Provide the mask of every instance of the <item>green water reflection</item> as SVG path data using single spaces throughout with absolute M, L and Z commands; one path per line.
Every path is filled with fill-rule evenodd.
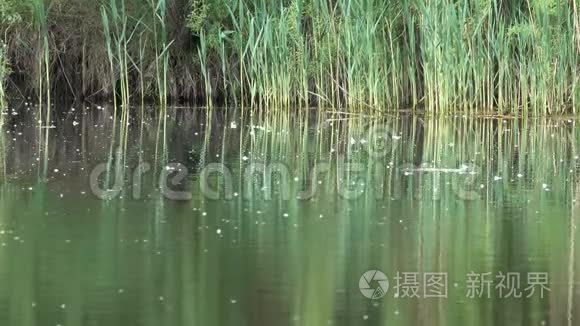
M 13 123 L 4 134 L 3 183 L 0 194 L 0 325 L 505 325 L 576 325 L 579 312 L 577 222 L 580 200 L 578 145 L 580 130 L 574 121 L 471 120 L 459 117 L 440 119 L 397 117 L 379 120 L 347 119 L 331 115 L 267 119 L 240 119 L 236 114 L 217 111 L 208 116 L 197 110 L 183 110 L 169 114 L 166 125 L 160 127 L 155 117 L 132 121 L 127 135 L 120 135 L 106 109 L 59 118 L 45 148 L 38 127 L 32 122 Z M 541 299 L 538 293 L 530 298 L 499 298 L 495 288 L 489 298 L 468 298 L 468 274 L 520 272 L 524 291 L 527 272 L 548 272 L 550 291 Z M 418 298 L 396 297 L 396 272 L 447 273 L 447 298 L 423 298 L 423 283 Z M 108 163 L 114 175 L 121 170 L 124 187 L 113 200 L 100 200 L 91 193 L 89 173 L 100 163 Z M 156 184 L 167 164 L 180 162 L 189 175 L 171 189 L 192 194 L 189 200 L 168 200 Z M 381 300 L 369 300 L 359 291 L 359 279 L 365 271 L 379 269 L 389 277 L 391 287 Z M 231 179 L 214 172 L 206 181 L 223 199 L 208 199 L 200 189 L 200 172 L 212 162 L 231 172 Z M 276 164 L 287 169 L 288 175 L 274 172 L 271 185 L 264 185 L 260 171 L 248 177 L 243 174 L 251 163 Z M 151 170 L 139 178 L 137 196 L 133 173 L 140 162 L 150 164 Z M 231 199 L 226 199 L 223 184 L 231 184 Z M 296 197 L 305 189 L 314 189 L 306 199 Z M 344 168 L 346 164 L 363 166 L 360 170 Z M 47 161 L 47 175 L 42 174 L 43 160 Z

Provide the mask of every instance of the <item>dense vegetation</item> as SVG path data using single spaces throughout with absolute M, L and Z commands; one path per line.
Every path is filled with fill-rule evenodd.
M 408 0 L 394 1 L 372 0 L 0 0 L 2 49 L 0 53 L 0 76 L 4 81 L 0 99 L 7 92 L 13 97 L 35 94 L 43 104 L 64 93 L 79 98 L 113 98 L 124 105 L 156 98 L 163 107 L 167 100 L 203 102 L 208 105 L 231 105 L 281 109 L 314 106 L 359 112 L 373 112 L 402 108 L 414 108 L 439 113 L 448 111 L 519 113 L 527 115 L 575 113 L 579 99 L 580 10 L 576 0 Z

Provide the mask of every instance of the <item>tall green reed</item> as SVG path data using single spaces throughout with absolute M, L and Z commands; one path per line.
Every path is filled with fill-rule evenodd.
M 9 73 L 9 69 L 7 60 L 6 55 L 6 45 L 0 42 L 0 113 L 3 112 L 6 108 L 6 97 L 5 88 L 6 78 Z M 0 114 L 0 131 L 4 123 L 4 115 Z
M 239 64 L 236 76 L 222 72 L 229 85 L 235 84 L 237 101 L 244 105 L 279 108 L 314 105 L 353 112 L 370 112 L 411 107 L 433 113 L 461 112 L 479 114 L 523 114 L 527 115 L 558 114 L 575 111 L 573 104 L 577 101 L 577 73 L 578 51 L 574 45 L 577 27 L 577 9 L 567 2 L 552 0 L 529 1 L 527 5 L 512 4 L 509 11 L 492 1 L 447 0 L 386 2 L 371 0 L 341 0 L 331 3 L 322 0 L 292 1 L 236 0 L 226 4 L 230 16 L 217 22 L 218 28 L 207 27 L 200 39 L 199 52 L 205 55 L 199 67 L 204 80 L 208 80 L 211 52 L 219 53 L 221 62 L 225 52 L 229 53 L 229 61 Z M 225 30 L 230 34 L 217 46 L 211 43 L 216 34 Z M 210 16 L 220 5 L 206 4 L 205 15 Z

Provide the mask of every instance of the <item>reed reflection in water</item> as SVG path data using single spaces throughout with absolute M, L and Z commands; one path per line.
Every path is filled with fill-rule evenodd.
M 574 325 L 578 319 L 577 258 L 577 222 L 580 198 L 578 146 L 580 131 L 575 121 L 559 120 L 435 119 L 399 116 L 375 120 L 323 115 L 243 119 L 234 111 L 177 110 L 169 113 L 162 126 L 154 116 L 134 117 L 122 134 L 107 108 L 80 112 L 58 117 L 46 143 L 31 117 L 20 116 L 9 124 L 3 135 L 5 169 L 0 195 L 0 320 L 7 325 L 496 325 Z M 491 298 L 467 298 L 469 273 L 521 273 L 524 291 L 527 272 L 546 272 L 550 280 L 546 297 L 500 299 L 494 287 Z M 396 298 L 396 272 L 439 272 L 448 274 L 448 298 Z M 231 172 L 231 199 L 209 200 L 200 190 L 200 172 L 214 162 Z M 89 174 L 99 163 L 106 163 L 111 171 L 109 182 L 122 170 L 123 189 L 113 200 L 100 200 L 91 193 Z M 159 189 L 158 180 L 168 164 L 178 162 L 189 174 L 172 189 L 191 193 L 190 201 L 168 200 Z M 359 279 L 367 270 L 382 270 L 389 278 L 391 286 L 382 300 L 368 300 L 359 289 Z M 244 175 L 245 167 L 255 163 L 286 166 L 289 174 L 274 173 L 270 184 L 264 184 L 264 172 Z M 133 171 L 147 162 L 152 170 L 141 175 L 138 200 L 134 198 Z M 211 188 L 224 194 L 224 175 L 216 172 L 205 180 Z M 318 190 L 306 200 L 294 196 L 312 186 Z M 363 170 L 345 169 L 345 164 L 361 164 Z M 352 190 L 353 197 L 344 197 L 345 189 Z

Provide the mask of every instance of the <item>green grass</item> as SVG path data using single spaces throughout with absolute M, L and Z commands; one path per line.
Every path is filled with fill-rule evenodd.
M 458 113 L 471 114 L 519 114 L 534 116 L 578 113 L 575 108 L 580 98 L 578 66 L 580 49 L 580 20 L 576 0 L 531 0 L 517 3 L 482 0 L 448 0 L 387 2 L 376 0 L 270 0 L 191 0 L 186 4 L 161 0 L 110 0 L 69 2 L 61 0 L 24 0 L 18 3 L 0 0 L 0 12 L 4 18 L 16 14 L 22 17 L 20 24 L 6 24 L 3 17 L 0 29 L 6 37 L 9 58 L 27 79 L 36 82 L 40 103 L 49 102 L 55 79 L 63 75 L 69 80 L 81 80 L 83 87 L 78 93 L 86 97 L 117 94 L 124 107 L 132 103 L 132 91 L 139 88 L 142 100 L 155 98 L 161 108 L 166 108 L 170 100 L 202 102 L 208 106 L 221 105 L 261 108 L 260 112 L 282 112 L 313 106 L 324 109 L 354 113 L 378 113 L 404 108 L 436 114 Z M 38 55 L 35 69 L 23 54 L 32 48 Z M 74 68 L 79 60 L 86 69 L 81 75 Z M 68 18 L 73 11 L 80 17 L 80 22 Z M 85 44 L 91 44 L 88 56 Z

